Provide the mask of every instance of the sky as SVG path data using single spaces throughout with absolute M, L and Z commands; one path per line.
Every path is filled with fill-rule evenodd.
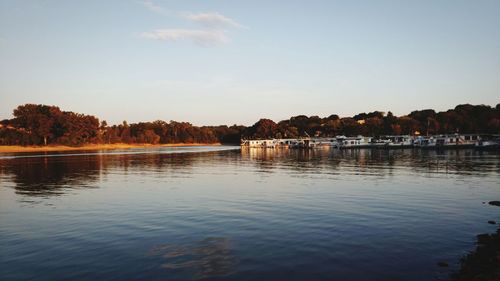
M 0 0 L 0 119 L 11 118 L 13 109 L 21 104 L 30 103 L 56 105 L 65 110 L 94 115 L 111 123 L 163 120 L 187 121 L 197 125 L 239 124 L 250 125 L 262 117 L 279 121 L 299 114 L 325 116 L 335 114 L 346 116 L 377 110 L 402 115 L 418 109 L 446 110 L 462 103 L 495 105 L 500 102 L 500 0 L 391 0 L 323 0 L 296 1 L 246 0 L 88 0 L 82 1 L 22 0 Z

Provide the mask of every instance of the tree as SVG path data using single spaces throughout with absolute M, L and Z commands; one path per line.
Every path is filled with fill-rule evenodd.
M 261 119 L 245 131 L 245 136 L 249 137 L 258 138 L 274 138 L 278 128 L 277 124 L 273 121 L 269 119 Z
M 361 134 L 361 127 L 360 125 L 355 119 L 351 118 L 341 118 L 340 121 L 341 125 L 340 129 L 342 134 L 348 136 L 356 136 L 360 134 Z
M 403 116 L 398 118 L 398 123 L 400 127 L 401 133 L 413 135 L 414 134 L 418 131 L 419 133 L 420 124 L 418 121 L 408 116 Z
M 13 123 L 18 127 L 23 128 L 31 135 L 31 140 L 33 144 L 41 144 L 42 141 L 44 145 L 48 145 L 48 139 L 53 136 L 52 131 L 52 127 L 54 123 L 54 115 L 60 113 L 60 108 L 43 105 L 27 104 L 19 106 L 14 110 L 13 114 L 15 118 Z
M 238 143 L 241 138 L 296 138 L 304 136 L 331 136 L 342 135 L 353 136 L 363 134 L 369 136 L 377 136 L 385 134 L 413 134 L 418 131 L 423 134 L 454 133 L 487 133 L 496 134 L 500 133 L 500 103 L 495 106 L 463 104 L 447 111 L 437 112 L 431 109 L 413 111 L 408 116 L 396 117 L 389 111 L 386 116 L 380 111 L 357 114 L 353 117 L 340 118 L 335 114 L 325 117 L 298 115 L 276 123 L 269 119 L 261 119 L 250 127 L 234 125 L 208 126 L 198 127 L 187 122 L 165 121 L 144 122 L 129 124 L 124 120 L 122 124 L 109 126 L 105 120 L 101 122 L 94 116 L 66 111 L 62 111 L 56 106 L 25 104 L 17 107 L 13 112 L 14 118 L 0 121 L 0 144 L 9 145 L 48 145 L 52 144 L 79 145 L 90 143 L 185 143 L 216 143 Z

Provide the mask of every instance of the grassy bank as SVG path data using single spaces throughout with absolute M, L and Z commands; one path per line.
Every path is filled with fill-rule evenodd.
M 0 146 L 0 153 L 30 152 L 37 152 L 60 151 L 65 151 L 88 150 L 107 150 L 120 149 L 143 148 L 175 147 L 190 146 L 209 146 L 220 145 L 220 143 L 186 143 L 164 144 L 153 145 L 151 144 L 129 144 L 120 143 L 116 144 L 91 144 L 80 146 L 67 146 L 59 145 L 37 146 Z

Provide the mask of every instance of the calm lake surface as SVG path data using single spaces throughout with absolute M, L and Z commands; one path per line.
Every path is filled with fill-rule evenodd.
M 105 151 L 64 154 L 0 154 L 0 280 L 335 280 L 445 280 L 450 272 L 457 269 L 460 257 L 473 249 L 477 234 L 496 231 L 496 226 L 488 224 L 488 220 L 500 221 L 500 208 L 482 203 L 500 199 L 500 155 L 498 151 L 483 152 L 471 150 L 428 151 L 412 150 L 280 150 L 240 149 L 236 147 L 192 147 L 145 150 Z M 435 264 L 440 261 L 450 262 L 450 268 L 440 268 Z

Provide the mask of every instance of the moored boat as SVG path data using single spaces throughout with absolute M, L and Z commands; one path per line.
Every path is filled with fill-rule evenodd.
M 339 148 L 343 149 L 348 148 L 367 148 L 371 147 L 372 138 L 370 137 L 358 136 L 356 137 L 342 137 L 344 138 L 338 137 L 337 139 L 339 144 Z

